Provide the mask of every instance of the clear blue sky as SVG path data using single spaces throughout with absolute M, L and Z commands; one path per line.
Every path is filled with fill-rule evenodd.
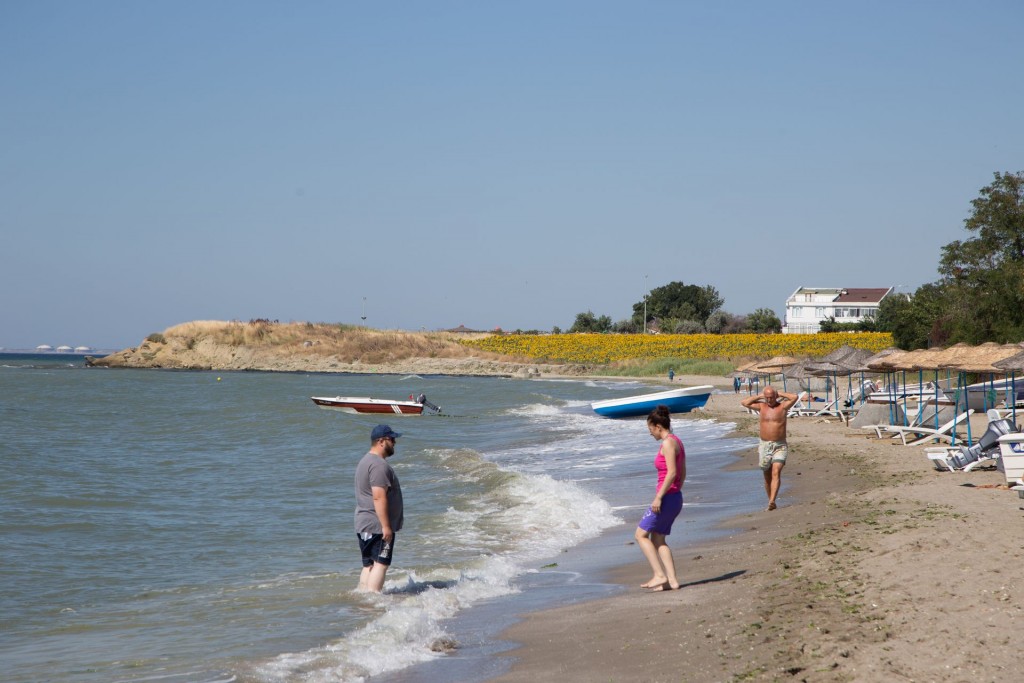
M 936 280 L 941 246 L 962 237 L 971 202 L 997 171 L 1024 171 L 1024 91 L 1022 87 L 1024 4 L 1017 0 L 968 2 L 342 2 L 54 1 L 6 0 L 0 14 L 0 347 L 26 348 L 45 343 L 121 348 L 182 321 L 251 318 L 358 323 L 365 303 L 366 324 L 382 328 L 568 328 L 581 311 L 625 319 L 646 290 L 674 281 L 717 287 L 732 314 L 767 307 L 782 315 L 786 297 L 799 286 L 915 287 Z

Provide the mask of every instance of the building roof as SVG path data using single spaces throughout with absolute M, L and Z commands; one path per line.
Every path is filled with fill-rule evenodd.
M 878 303 L 892 288 L 851 288 L 849 289 L 843 289 L 840 294 L 834 301 L 837 303 Z

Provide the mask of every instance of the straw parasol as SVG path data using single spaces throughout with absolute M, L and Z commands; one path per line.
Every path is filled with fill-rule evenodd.
M 847 375 L 851 374 L 855 371 L 844 364 L 835 362 L 820 362 L 808 363 L 806 367 L 808 372 L 815 376 Z
M 760 372 L 780 371 L 784 368 L 797 364 L 799 359 L 789 356 L 777 356 L 757 364 L 753 371 Z
M 813 372 L 810 367 L 813 364 L 807 363 L 799 363 L 799 362 L 785 368 L 782 373 L 786 378 L 793 379 L 804 379 L 816 376 Z
M 915 370 L 936 369 L 935 360 L 945 350 L 938 347 L 924 349 L 920 349 L 908 352 L 892 362 L 892 369 L 897 370 L 906 370 L 911 371 Z
M 873 356 L 872 352 L 865 349 L 854 349 L 853 353 L 845 357 L 841 360 L 841 364 L 850 368 L 851 372 L 860 371 L 864 366 L 865 361 Z
M 1001 345 L 994 342 L 987 342 L 975 347 L 964 346 L 945 363 L 944 367 L 965 372 L 991 374 L 1005 374 L 1005 369 L 995 366 L 994 364 L 1019 354 L 1022 350 L 1020 346 L 1011 344 Z
M 918 359 L 918 369 L 932 370 L 953 369 L 952 363 L 958 359 L 963 357 L 963 354 L 972 347 L 962 342 L 927 356 L 922 355 Z
M 1024 370 L 1024 350 L 1021 350 L 1014 355 L 1004 359 L 993 362 L 992 365 L 997 368 L 1005 372 L 1015 373 Z
M 883 350 L 864 360 L 862 364 L 862 369 L 869 371 L 880 372 L 888 372 L 892 371 L 894 363 L 909 352 L 892 347 Z
M 823 356 L 819 361 L 820 362 L 846 364 L 841 362 L 857 352 L 859 350 L 844 344 L 844 345 Z

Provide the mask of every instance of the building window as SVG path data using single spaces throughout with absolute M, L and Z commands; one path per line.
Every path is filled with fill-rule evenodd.
M 796 318 L 802 317 L 801 316 L 801 307 L 793 307 L 791 317 Z
M 815 317 L 820 318 L 824 318 L 825 316 L 825 309 L 822 307 L 816 307 L 815 310 Z

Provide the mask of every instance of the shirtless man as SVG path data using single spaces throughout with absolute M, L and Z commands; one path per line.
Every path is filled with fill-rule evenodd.
M 766 386 L 761 395 L 751 396 L 740 402 L 744 407 L 759 412 L 759 463 L 763 473 L 766 493 L 768 497 L 768 511 L 776 510 L 776 500 L 781 483 L 781 472 L 785 464 L 788 453 L 788 447 L 786 439 L 786 426 L 788 409 L 798 398 L 795 394 L 777 391 L 773 386 Z

